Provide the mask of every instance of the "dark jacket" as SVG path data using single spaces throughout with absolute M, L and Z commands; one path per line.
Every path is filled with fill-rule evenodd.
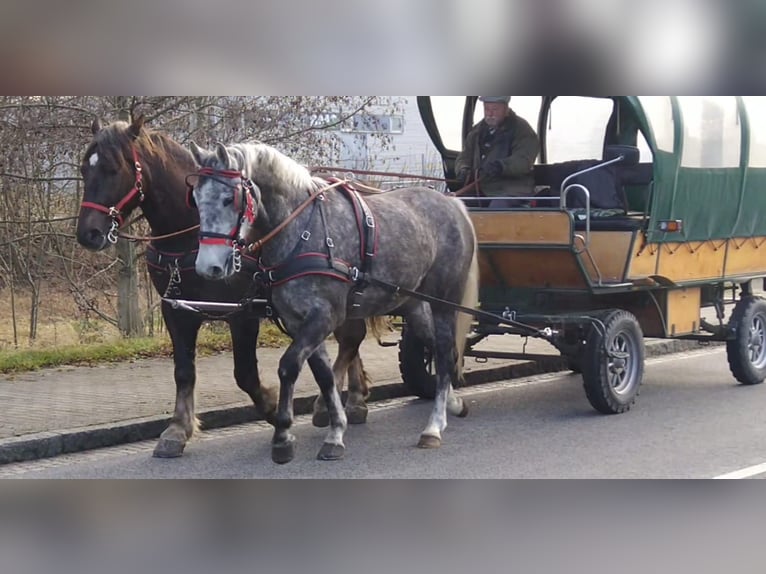
M 480 190 L 483 195 L 490 197 L 530 197 L 534 195 L 535 186 L 533 170 L 540 148 L 539 138 L 528 122 L 521 118 L 511 111 L 505 122 L 492 135 L 487 124 L 482 120 L 468 135 L 464 150 L 459 156 L 456 163 L 456 174 L 470 170 L 471 176 L 469 182 L 474 180 L 477 172 L 484 166 L 499 159 L 503 165 L 503 174 L 497 178 L 481 177 Z

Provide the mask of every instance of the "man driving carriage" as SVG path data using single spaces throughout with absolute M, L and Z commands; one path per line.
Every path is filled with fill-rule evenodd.
M 511 199 L 515 197 L 532 197 L 535 193 L 535 184 L 533 172 L 534 165 L 540 150 L 540 142 L 536 133 L 527 121 L 516 115 L 510 106 L 511 96 L 479 96 L 484 105 L 484 118 L 468 135 L 463 152 L 457 157 L 456 172 L 459 180 L 463 186 L 467 186 L 473 182 L 477 182 L 477 195 L 492 198 L 489 204 L 490 208 L 507 208 L 523 206 L 525 201 Z

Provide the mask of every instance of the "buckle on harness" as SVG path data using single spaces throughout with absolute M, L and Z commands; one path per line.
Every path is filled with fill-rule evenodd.
M 372 215 L 368 215 L 366 218 L 366 225 L 371 229 L 375 229 L 376 225 L 374 217 Z
M 305 242 L 309 241 L 311 237 L 311 232 L 305 230 L 301 236 L 301 239 Z
M 358 267 L 354 267 L 349 270 L 349 274 L 352 281 L 354 282 L 358 282 L 360 278 L 361 274 L 361 272 Z

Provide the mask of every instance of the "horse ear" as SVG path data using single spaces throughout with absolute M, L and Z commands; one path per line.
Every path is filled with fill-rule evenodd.
M 97 118 L 93 121 L 91 128 L 92 132 L 94 136 L 98 134 L 103 129 L 103 125 L 101 119 Z
M 216 145 L 216 154 L 219 160 L 224 166 L 227 170 L 232 168 L 232 163 L 231 158 L 226 147 L 223 143 L 218 142 Z
M 133 121 L 129 129 L 129 133 L 133 139 L 137 139 L 140 135 L 143 129 L 146 122 L 145 115 L 142 114 L 137 118 Z
M 209 155 L 209 152 L 199 146 L 193 141 L 190 144 L 190 150 L 195 160 L 198 165 L 204 165 L 205 156 Z

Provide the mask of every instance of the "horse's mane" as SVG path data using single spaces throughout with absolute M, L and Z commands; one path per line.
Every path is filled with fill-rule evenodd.
M 263 143 L 252 143 L 229 146 L 228 150 L 238 163 L 240 168 L 250 172 L 249 175 L 260 184 L 271 186 L 275 192 L 281 189 L 302 189 L 313 191 L 325 185 L 323 180 L 313 177 L 307 168 L 276 149 Z
M 132 160 L 129 161 L 131 146 L 135 146 L 140 156 L 144 158 L 151 158 L 159 163 L 162 168 L 166 168 L 172 162 L 178 160 L 186 160 L 193 164 L 194 161 L 190 153 L 182 146 L 163 133 L 147 127 L 143 128 L 138 138 L 134 140 L 129 132 L 129 123 L 119 121 L 111 124 L 100 131 L 96 136 L 91 146 L 87 152 L 86 158 L 97 151 L 104 160 L 110 163 L 118 169 L 132 168 Z

